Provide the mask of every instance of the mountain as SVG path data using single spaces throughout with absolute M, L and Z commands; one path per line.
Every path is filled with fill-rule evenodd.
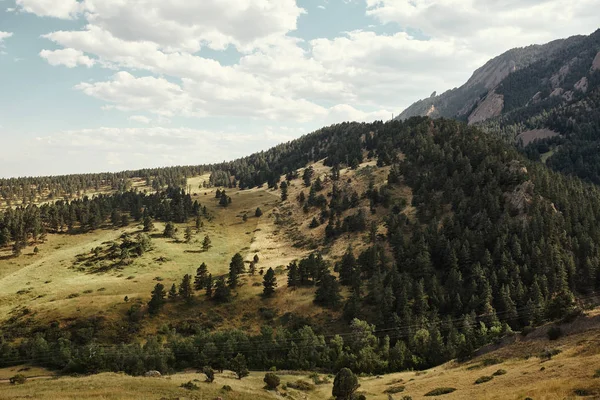
M 563 40 L 559 40 L 540 46 L 532 46 L 511 50 L 491 60 L 475 72 L 469 81 L 459 88 L 416 102 L 397 117 L 401 119 L 416 115 L 453 118 L 479 125 L 482 129 L 501 136 L 506 140 L 523 147 L 530 158 L 544 161 L 555 170 L 574 175 L 595 183 L 600 183 L 600 157 L 597 150 L 600 145 L 600 124 L 597 119 L 600 112 L 600 29 L 589 36 L 576 36 Z

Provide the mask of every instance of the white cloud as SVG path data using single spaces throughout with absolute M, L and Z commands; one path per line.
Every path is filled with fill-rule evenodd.
M 22 10 L 22 11 L 35 14 L 39 16 L 60 18 L 63 19 L 72 19 L 74 18 L 85 9 L 84 3 L 76 0 L 16 0 L 17 10 Z
M 13 36 L 13 34 L 12 32 L 8 32 L 0 31 L 0 47 L 2 44 L 3 40 L 9 38 Z
M 131 121 L 137 122 L 145 124 L 149 124 L 152 120 L 149 118 L 145 116 L 137 115 L 133 115 L 128 118 Z
M 63 65 L 69 68 L 73 68 L 79 65 L 90 67 L 94 65 L 95 61 L 87 56 L 84 55 L 82 51 L 71 48 L 64 48 L 66 49 L 52 50 L 42 50 L 39 55 L 43 58 L 47 60 L 49 64 L 54 66 Z
M 598 14 L 590 11 L 600 9 L 600 0 L 467 0 L 367 0 L 367 14 L 377 18 L 383 23 L 396 22 L 402 27 L 416 29 L 431 37 L 441 39 L 452 39 L 461 42 L 483 56 L 488 58 L 511 48 L 537 43 L 542 43 L 555 39 L 583 33 L 589 33 L 598 28 Z

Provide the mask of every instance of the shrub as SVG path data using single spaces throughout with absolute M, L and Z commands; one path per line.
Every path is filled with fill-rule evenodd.
M 561 350 L 557 349 L 551 349 L 549 350 L 544 350 L 544 351 L 540 353 L 539 358 L 543 360 L 550 360 L 552 357 L 561 353 Z
M 493 376 L 481 376 L 473 383 L 478 384 L 479 384 L 487 382 L 492 380 L 493 378 Z
M 547 334 L 549 340 L 556 340 L 560 338 L 563 334 L 561 328 L 557 326 L 553 326 L 548 329 Z
M 264 379 L 263 379 L 267 387 L 267 389 L 271 390 L 275 390 L 280 384 L 280 379 L 276 374 L 272 372 L 268 372 L 267 374 L 266 372 Z
M 222 388 L 223 391 L 229 392 L 233 390 L 231 386 L 227 385 L 224 385 Z
M 308 382 L 301 380 L 296 380 L 298 381 L 288 383 L 287 386 L 293 388 L 297 390 L 307 391 L 311 391 L 315 389 L 314 385 Z
M 508 372 L 507 371 L 503 369 L 500 369 L 498 370 L 491 375 L 495 376 L 499 376 L 504 375 Z
M 203 368 L 203 372 L 206 376 L 206 380 L 204 381 L 211 383 L 214 381 L 214 371 L 211 367 L 207 366 Z
M 401 400 L 412 400 L 412 397 L 408 395 L 404 395 L 406 396 L 403 396 Z
M 384 393 L 389 394 L 394 394 L 402 392 L 405 390 L 405 386 L 401 385 L 399 386 L 397 386 L 391 387 L 385 390 Z
M 350 369 L 346 368 L 342 368 L 335 377 L 332 391 L 332 395 L 338 399 L 348 399 L 352 397 L 353 393 L 357 390 L 359 386 L 357 377 Z
M 597 369 L 594 374 L 593 377 L 594 378 L 600 378 L 600 369 Z
M 199 387 L 191 381 L 189 381 L 186 383 L 181 384 L 181 387 L 188 390 L 199 390 Z
M 578 396 L 591 396 L 595 394 L 595 392 L 589 389 L 577 388 L 578 389 L 574 389 L 574 394 Z
M 445 387 L 441 387 L 432 390 L 424 395 L 429 397 L 432 396 L 437 396 L 451 393 L 457 390 L 455 388 Z
M 23 384 L 27 381 L 27 377 L 25 375 L 21 374 L 17 374 L 12 377 L 9 380 L 11 384 Z

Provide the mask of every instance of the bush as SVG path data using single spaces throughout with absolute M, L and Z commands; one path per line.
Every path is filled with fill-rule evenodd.
M 267 389 L 271 390 L 275 390 L 280 384 L 280 379 L 276 374 L 272 372 L 268 372 L 267 374 L 266 372 L 264 379 L 263 379 L 267 387 Z
M 473 383 L 476 384 L 481 384 L 492 380 L 493 378 L 493 376 L 481 376 Z
M 539 358 L 543 360 L 550 360 L 552 357 L 561 353 L 561 350 L 557 349 L 551 349 L 549 350 L 544 350 L 544 351 L 540 353 Z
M 306 391 L 311 391 L 315 389 L 314 385 L 308 382 L 301 380 L 296 380 L 298 381 L 288 383 L 287 386 L 293 388 L 297 390 Z
M 342 368 L 335 377 L 333 385 L 332 394 L 336 399 L 340 399 L 342 400 L 352 398 L 353 393 L 358 389 L 359 385 L 357 376 L 348 368 Z
M 17 374 L 12 377 L 9 380 L 11 384 L 23 384 L 27 381 L 27 377 L 25 375 L 21 374 Z
M 206 376 L 206 380 L 204 381 L 211 383 L 214 381 L 214 371 L 211 367 L 207 366 L 203 368 L 203 372 Z
M 499 376 L 504 375 L 508 372 L 507 371 L 503 369 L 500 369 L 498 370 L 491 375 L 494 376 Z
M 408 395 L 404 395 L 406 396 L 403 396 L 401 400 L 412 400 L 412 397 Z
M 595 375 L 594 373 L 593 378 L 600 378 L 600 369 L 598 369 L 595 371 Z
M 445 387 L 441 387 L 432 390 L 424 395 L 429 397 L 432 396 L 437 396 L 451 393 L 457 390 L 455 388 Z
M 548 329 L 547 334 L 549 340 L 556 340 L 560 338 L 563 334 L 561 328 L 557 326 L 553 326 Z
M 188 390 L 199 390 L 199 387 L 191 381 L 189 381 L 186 383 L 181 384 L 181 387 Z
M 399 386 L 397 386 L 391 387 L 385 390 L 384 393 L 389 394 L 394 394 L 402 392 L 405 390 L 405 386 L 401 385 Z
M 231 386 L 227 385 L 225 385 L 222 387 L 222 391 L 231 392 L 233 390 Z
M 574 389 L 574 394 L 578 396 L 591 396 L 595 394 L 595 392 L 589 389 L 577 388 L 578 389 Z

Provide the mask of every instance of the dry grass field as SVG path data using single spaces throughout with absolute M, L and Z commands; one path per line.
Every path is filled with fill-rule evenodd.
M 233 201 L 228 208 L 220 207 L 215 196 L 216 188 L 203 188 L 202 184 L 210 176 L 202 175 L 187 180 L 193 198 L 208 209 L 213 218 L 205 224 L 188 244 L 182 239 L 186 226 L 193 226 L 195 221 L 177 225 L 177 239 L 162 238 L 163 224 L 157 221 L 152 236 L 152 250 L 127 265 L 95 273 L 78 261 L 77 257 L 90 257 L 93 248 L 117 241 L 123 233 L 136 234 L 142 231 L 141 224 L 132 223 L 124 228 L 105 227 L 85 234 L 48 234 L 44 243 L 37 243 L 38 253 L 34 254 L 32 245 L 27 247 L 19 257 L 13 257 L 9 248 L 0 249 L 0 322 L 12 317 L 25 321 L 29 319 L 41 322 L 101 316 L 109 320 L 122 318 L 132 302 L 146 303 L 155 284 L 160 281 L 168 290 L 173 283 L 179 284 L 185 273 L 194 275 L 198 266 L 204 261 L 214 278 L 227 273 L 231 257 L 239 251 L 248 263 L 256 255 L 260 256 L 257 271 L 274 268 L 278 280 L 277 295 L 267 301 L 261 298 L 262 278 L 260 274 L 244 276 L 231 304 L 216 307 L 199 292 L 194 305 L 169 304 L 164 308 L 170 322 L 200 315 L 221 315 L 215 328 L 241 327 L 255 332 L 260 329 L 259 309 L 265 307 L 276 309 L 279 316 L 288 312 L 325 321 L 332 321 L 332 312 L 312 305 L 314 289 L 306 288 L 291 291 L 286 285 L 285 266 L 292 260 L 302 258 L 314 249 L 309 243 L 322 243 L 325 223 L 313 230 L 308 227 L 313 217 L 319 217 L 318 209 L 304 214 L 296 198 L 301 191 L 308 193 L 300 178 L 291 182 L 288 201 L 281 203 L 279 191 L 263 187 L 246 190 L 225 189 Z M 385 181 L 389 168 L 373 168 L 373 162 L 366 162 L 357 171 L 346 169 L 341 171 L 340 182 L 362 194 L 366 189 L 371 178 L 377 186 Z M 324 248 L 325 258 L 334 261 L 342 255 L 350 243 L 358 253 L 365 246 L 365 233 L 348 235 L 336 241 L 332 247 Z M 320 177 L 324 182 L 323 194 L 330 192 L 334 183 L 326 178 L 329 168 L 318 162 L 313 165 L 315 172 L 313 179 Z M 206 234 L 210 237 L 213 246 L 204 253 L 201 243 Z M 157 327 L 151 321 L 145 324 L 144 333 L 154 333 Z M 403 197 L 410 203 L 410 190 L 401 187 Z M 369 216 L 368 200 L 361 200 L 361 206 Z M 259 218 L 253 216 L 258 206 L 264 214 Z M 140 190 L 147 189 L 142 182 L 134 182 Z M 385 233 L 385 227 L 380 224 L 379 233 Z M 413 212 L 409 207 L 405 211 L 409 216 Z M 245 213 L 248 217 L 245 223 L 242 218 Z M 130 303 L 123 301 L 126 295 Z
M 542 327 L 526 337 L 516 336 L 514 342 L 485 353 L 466 363 L 451 362 L 425 371 L 410 371 L 380 376 L 361 376 L 359 392 L 364 394 L 367 399 L 381 400 L 396 399 L 401 400 L 403 396 L 410 396 L 413 400 L 438 398 L 451 400 L 492 399 L 522 400 L 528 398 L 536 400 L 600 399 L 600 312 L 596 311 L 572 324 L 562 327 L 567 335 L 555 341 L 549 341 L 545 334 L 547 327 Z M 32 378 L 22 385 L 11 385 L 5 380 L 19 371 L 28 376 L 47 375 L 45 371 L 38 368 L 23 371 L 21 366 L 0 370 L 0 399 L 47 399 L 51 400 L 102 399 L 211 399 L 219 397 L 223 399 L 293 399 L 314 400 L 331 398 L 333 376 L 320 375 L 321 379 L 328 379 L 330 383 L 321 384 L 308 391 L 301 391 L 287 387 L 288 383 L 300 380 L 312 382 L 307 372 L 279 373 L 281 385 L 277 392 L 265 390 L 263 381 L 264 372 L 252 372 L 249 377 L 238 380 L 230 370 L 216 376 L 215 382 L 209 384 L 204 382 L 204 375 L 193 371 L 155 378 L 133 377 L 122 374 L 106 373 L 83 377 L 58 377 Z M 441 396 L 423 396 L 428 392 L 441 387 L 455 388 L 454 392 Z M 187 390 L 179 387 L 190 380 L 197 385 L 200 390 Z M 481 376 L 493 376 L 489 382 L 474 384 Z M 541 354 L 553 350 L 557 354 L 548 359 Z M 233 391 L 222 391 L 224 385 L 230 385 Z M 388 397 L 389 390 L 398 392 Z

